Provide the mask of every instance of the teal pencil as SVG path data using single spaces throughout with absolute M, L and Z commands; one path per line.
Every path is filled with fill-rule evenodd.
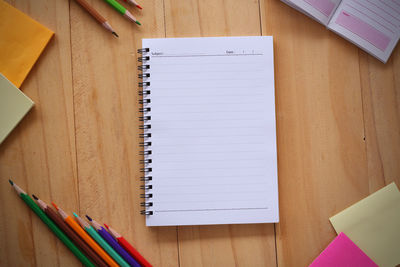
M 133 22 L 139 25 L 141 25 L 142 24 L 138 21 L 136 19 L 125 7 L 120 4 L 115 0 L 103 0 L 106 2 L 112 7 L 120 13 L 125 17 L 132 21 Z
M 130 266 L 113 248 L 98 234 L 96 230 L 85 221 L 81 218 L 75 213 L 73 213 L 78 222 L 85 231 L 103 248 L 121 267 L 128 267 Z
M 71 251 L 85 266 L 91 267 L 95 267 L 95 266 L 68 237 L 64 233 L 41 209 L 22 189 L 10 180 L 9 181 L 17 193 L 23 200 L 32 210 L 49 228 L 53 232 Z

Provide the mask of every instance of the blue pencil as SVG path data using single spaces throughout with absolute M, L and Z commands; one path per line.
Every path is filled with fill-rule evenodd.
M 126 260 L 130 266 L 135 267 L 141 267 L 141 266 L 128 252 L 123 249 L 108 231 L 97 222 L 87 215 L 86 216 L 88 220 L 89 220 L 91 224 L 96 230 L 101 237 L 116 251 L 120 254 L 120 256 Z

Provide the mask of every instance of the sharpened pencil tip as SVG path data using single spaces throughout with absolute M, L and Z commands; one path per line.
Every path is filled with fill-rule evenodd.
M 109 228 L 109 226 L 108 225 L 104 223 L 104 225 L 108 230 Z
M 89 221 L 92 221 L 92 218 L 87 215 L 85 215 Z
M 14 185 L 13 181 L 9 179 L 9 183 L 13 186 Z
M 36 200 L 40 199 L 39 198 L 33 194 L 32 193 L 32 197 Z
M 142 9 L 143 9 L 140 5 L 136 5 L 137 8 Z
M 77 219 L 78 217 L 78 216 L 74 211 L 73 214 Z
M 118 38 L 120 36 L 115 32 L 113 30 L 112 34 Z
M 136 24 L 140 25 L 142 24 L 138 21 L 135 21 Z
M 57 209 L 55 210 L 59 210 L 58 206 L 53 202 L 51 204 Z

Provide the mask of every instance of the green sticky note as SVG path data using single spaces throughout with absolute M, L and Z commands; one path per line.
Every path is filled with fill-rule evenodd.
M 330 220 L 337 233 L 343 232 L 362 250 L 375 262 L 382 267 L 392 267 L 400 264 L 400 193 L 395 183 L 392 183 L 330 218 Z
M 24 94 L 7 79 L 4 75 L 0 73 L 0 145 L 4 140 L 26 114 L 30 110 L 35 103 Z

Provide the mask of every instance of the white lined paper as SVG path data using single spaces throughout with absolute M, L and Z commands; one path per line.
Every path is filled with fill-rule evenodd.
M 153 168 L 151 174 L 153 189 L 146 191 L 154 196 L 147 202 L 154 202 L 150 209 L 155 213 L 145 219 L 147 226 L 275 222 L 279 221 L 278 208 L 276 143 L 273 53 L 272 37 L 213 37 L 202 38 L 143 39 L 143 48 L 150 47 L 149 73 L 150 104 L 151 128 L 152 137 L 145 140 L 151 142 L 152 162 L 145 167 Z

